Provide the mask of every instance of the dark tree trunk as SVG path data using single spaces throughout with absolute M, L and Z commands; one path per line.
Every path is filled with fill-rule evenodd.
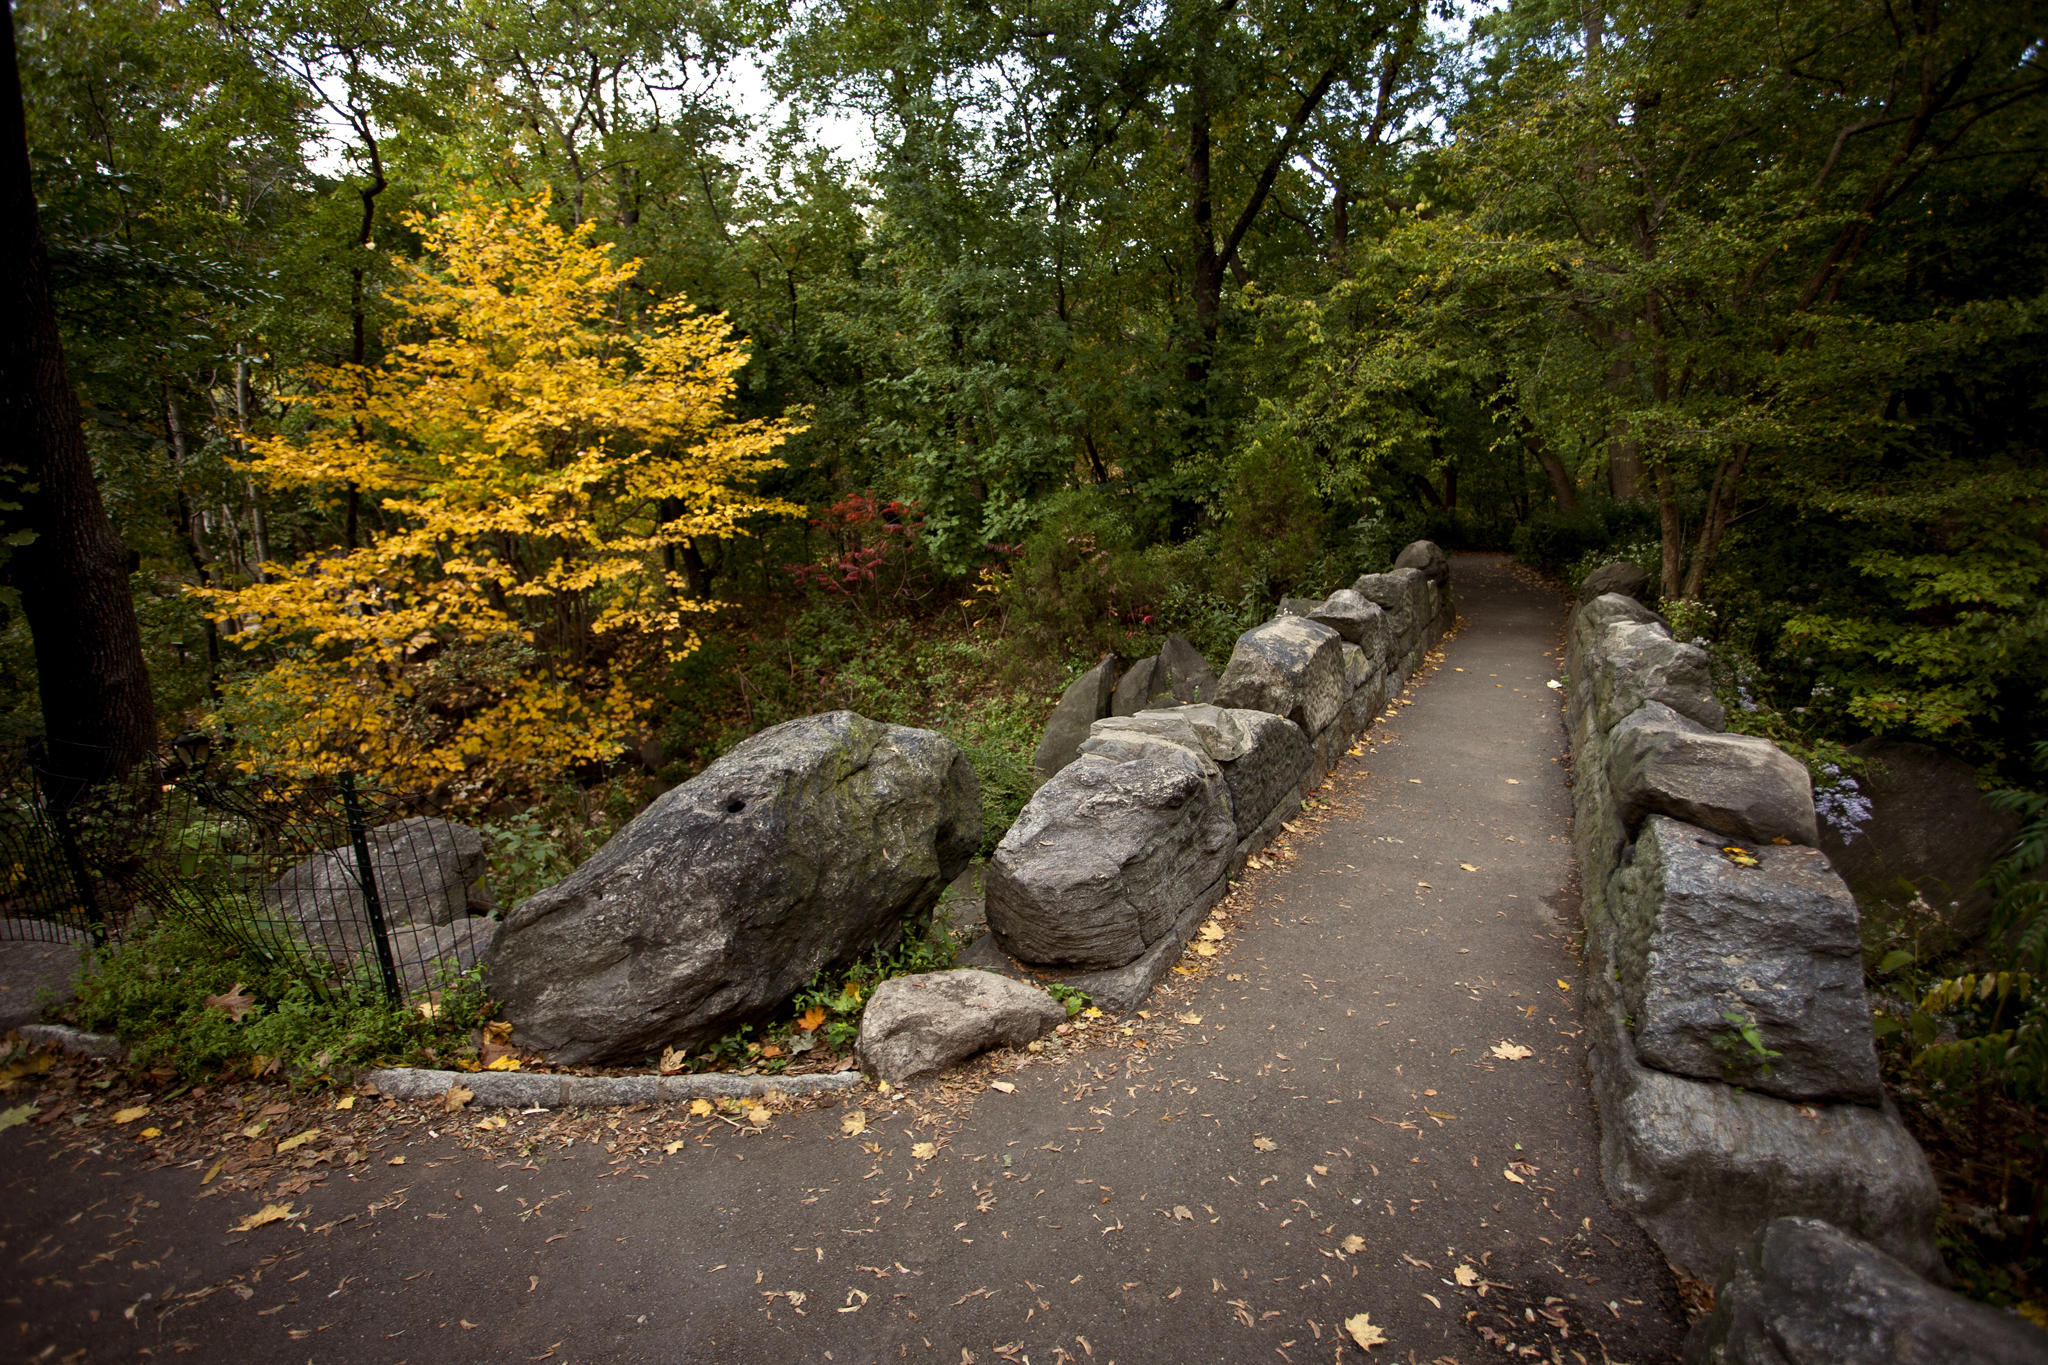
M 1535 432 L 1525 417 L 1521 421 L 1519 434 L 1523 445 L 1535 458 L 1547 476 L 1559 511 L 1566 514 L 1573 514 L 1579 509 L 1575 482 L 1562 461 Z
M 87 781 L 117 775 L 156 751 L 157 725 L 128 577 L 127 554 L 101 500 L 83 435 L 76 394 L 69 383 L 51 296 L 47 261 L 27 151 L 25 123 L 11 10 L 0 65 L 0 249 L 0 298 L 13 322 L 0 328 L 0 429 L 8 433 L 9 457 L 23 467 L 22 511 L 11 515 L 12 531 L 33 532 L 33 539 L 13 549 L 10 572 L 31 629 L 51 764 L 56 770 Z

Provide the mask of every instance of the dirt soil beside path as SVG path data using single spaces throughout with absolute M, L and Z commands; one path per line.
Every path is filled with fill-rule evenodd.
M 88 1067 L 20 1079 L 0 1110 L 35 1100 L 42 1118 L 0 1132 L 1 1356 L 45 1362 L 198 1358 L 260 1362 L 1030 1362 L 1041 1364 L 1360 1360 L 1345 1324 L 1365 1314 L 1385 1340 L 1369 1357 L 1414 1362 L 1673 1360 L 1686 1323 L 1668 1270 L 1642 1234 L 1603 1198 L 1583 1056 L 1565 741 L 1557 692 L 1564 609 L 1555 594 L 1494 556 L 1461 556 L 1454 566 L 1464 625 L 1219 912 L 1213 957 L 1189 955 L 1139 1015 L 1091 1021 L 1070 1047 L 992 1055 L 941 1084 L 735 1112 L 450 1113 L 441 1107 L 232 1089 L 174 1101 L 213 1146 L 187 1140 L 171 1163 L 115 1117 Z M 323 1128 L 286 1160 L 271 1140 Z M 273 1203 L 291 1214 L 236 1230 Z M 286 1105 L 252 1138 L 266 1102 Z

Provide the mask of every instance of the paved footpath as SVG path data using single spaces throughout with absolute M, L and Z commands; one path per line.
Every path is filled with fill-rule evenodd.
M 784 1112 L 754 1133 L 678 1111 L 582 1116 L 584 1141 L 562 1146 L 563 1115 L 515 1115 L 476 1146 L 476 1119 L 391 1106 L 375 1154 L 300 1195 L 306 1220 L 227 1234 L 265 1195 L 200 1198 L 198 1171 L 49 1159 L 28 1126 L 0 1135 L 0 1354 L 49 1361 L 172 1356 L 238 1361 L 1031 1362 L 1457 1361 L 1670 1361 L 1685 1326 L 1669 1273 L 1641 1233 L 1604 1200 L 1583 1059 L 1565 746 L 1557 692 L 1562 604 L 1495 556 L 1456 561 L 1463 625 L 1264 868 L 1251 872 L 1226 907 L 1221 952 L 1152 997 L 1147 1018 L 1095 1022 L 1074 1050 L 993 1058 L 946 1085 Z M 1368 1358 L 1344 1331 L 1360 1313 L 1385 1337 Z

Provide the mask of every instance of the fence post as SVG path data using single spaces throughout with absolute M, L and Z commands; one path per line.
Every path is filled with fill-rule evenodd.
M 382 909 L 356 789 L 354 772 L 344 771 L 338 775 L 347 825 L 353 847 L 368 920 L 375 942 L 385 995 L 391 1004 L 400 1003 L 402 996 Z

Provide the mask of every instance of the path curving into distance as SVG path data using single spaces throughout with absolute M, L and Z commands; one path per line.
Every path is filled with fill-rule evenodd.
M 198 1172 L 68 1173 L 0 1144 L 11 1196 L 3 1249 L 34 1246 L 93 1198 L 122 1209 L 135 1245 L 88 1275 L 64 1258 L 0 1314 L 9 1346 L 90 1348 L 92 1360 L 185 1341 L 212 1359 L 352 1361 L 867 1362 L 1209 1362 L 1365 1360 L 1342 1326 L 1362 1312 L 1386 1337 L 1375 1360 L 1648 1362 L 1674 1359 L 1685 1323 L 1668 1270 L 1642 1234 L 1603 1197 L 1583 1056 L 1565 737 L 1558 693 L 1564 604 L 1498 556 L 1460 556 L 1453 566 L 1463 625 L 1227 903 L 1221 951 L 1152 995 L 1148 1018 L 1096 1022 L 1076 1055 L 986 1059 L 944 1083 L 781 1114 L 756 1134 L 675 1114 L 515 1115 L 478 1147 L 473 1114 L 420 1117 L 363 1165 L 333 1172 L 305 1195 L 318 1222 L 223 1235 L 242 1207 L 196 1199 Z M 252 1291 L 204 1294 L 148 1330 L 123 1310 L 232 1279 Z

